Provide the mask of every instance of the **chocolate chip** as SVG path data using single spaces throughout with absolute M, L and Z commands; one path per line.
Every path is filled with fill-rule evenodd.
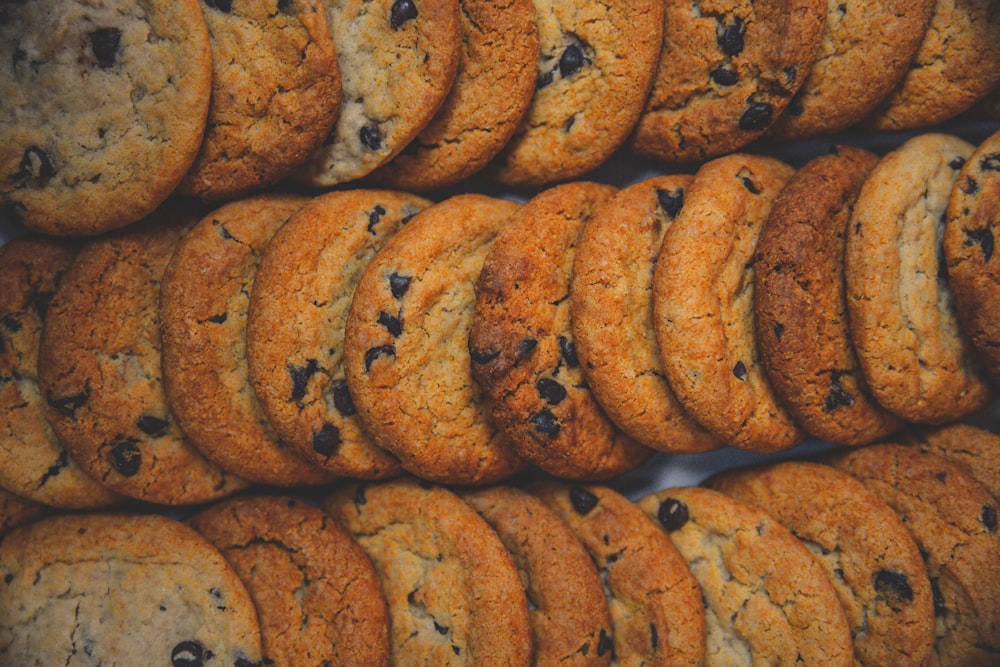
M 51 158 L 46 151 L 37 146 L 31 146 L 25 150 L 19 165 L 20 170 L 15 179 L 22 182 L 29 180 L 44 183 L 54 175 L 56 171 Z
M 732 86 L 739 82 L 739 76 L 737 72 L 731 69 L 720 67 L 711 71 L 709 75 L 712 81 L 721 86 Z
M 679 214 L 683 206 L 684 200 L 684 191 L 681 187 L 671 191 L 660 189 L 656 190 L 657 201 L 659 206 L 669 217 L 674 218 Z
M 171 664 L 175 667 L 202 667 L 204 663 L 205 649 L 199 642 L 192 640 L 179 642 L 173 649 L 171 655 Z
M 733 367 L 732 372 L 735 377 L 741 381 L 745 381 L 747 378 L 747 369 L 745 365 L 742 361 L 738 361 Z
M 522 361 L 534 351 L 537 346 L 537 340 L 532 338 L 523 338 L 518 344 L 517 354 L 515 360 L 515 365 Z
M 380 205 L 376 205 L 369 215 L 369 223 L 366 228 L 368 232 L 374 235 L 376 233 L 374 229 L 375 226 L 386 213 L 386 209 Z
M 407 22 L 418 17 L 418 12 L 415 3 L 411 0 L 396 0 L 392 6 L 390 14 L 390 24 L 393 29 L 399 29 Z
M 157 417 L 149 415 L 143 415 L 137 420 L 136 425 L 144 434 L 151 436 L 156 436 L 165 432 L 169 425 L 167 420 Z
M 805 108 L 800 98 L 796 97 L 790 101 L 786 108 L 786 113 L 795 117 L 801 116 L 804 112 Z
M 894 607 L 898 606 L 904 602 L 909 602 L 913 600 L 913 590 L 905 574 L 890 570 L 879 570 L 874 576 L 873 581 L 875 590 L 877 595 Z
M 997 528 L 997 508 L 991 504 L 985 504 L 982 509 L 980 520 L 983 525 L 991 532 L 995 532 Z
M 780 341 L 784 333 L 785 327 L 782 323 L 776 323 L 773 328 L 773 332 L 776 338 Z
M 597 654 L 599 657 L 605 654 L 613 651 L 614 645 L 611 637 L 603 628 L 600 630 L 597 648 Z
M 442 635 L 447 635 L 450 631 L 450 627 L 439 624 L 437 621 L 433 621 L 433 626 L 434 624 L 435 631 Z
M 933 605 L 935 616 L 942 617 L 946 615 L 947 611 L 947 604 L 940 589 L 936 578 L 930 578 Z
M 47 311 L 53 297 L 53 292 L 49 291 L 40 291 L 35 293 L 31 299 L 31 304 L 39 318 L 44 319 L 46 317 Z
M 959 186 L 962 192 L 968 195 L 973 195 L 978 191 L 979 187 L 978 183 L 972 176 L 968 176 Z
M 991 154 L 983 157 L 980 163 L 980 169 L 983 171 L 1000 171 L 1000 154 Z
M 135 475 L 139 471 L 141 464 L 141 453 L 136 441 L 131 439 L 121 441 L 113 446 L 110 451 L 110 463 L 118 473 L 125 477 L 130 477 Z
M 558 336 L 558 345 L 563 358 L 569 367 L 577 367 L 579 364 L 574 342 L 563 336 Z
M 470 344 L 469 349 L 471 360 L 478 365 L 484 365 L 494 360 L 500 355 L 500 351 L 481 351 L 473 349 Z
M 244 656 L 237 656 L 234 662 L 234 667 L 261 667 L 261 663 L 250 659 Z M 206 657 L 207 660 L 212 657 L 212 653 L 209 651 Z
M 393 345 L 386 345 L 382 346 L 374 347 L 365 352 L 364 358 L 364 363 L 365 371 L 369 372 L 374 361 L 383 356 L 390 356 L 394 358 L 396 357 L 396 351 Z
M 983 254 L 984 262 L 989 262 L 992 256 L 994 248 L 994 237 L 990 228 L 987 227 L 982 229 L 973 229 L 975 230 L 963 229 L 966 239 L 963 245 L 966 247 L 971 247 L 975 245 L 979 245 Z
M 121 38 L 121 31 L 115 28 L 101 28 L 90 33 L 91 48 L 99 66 L 103 69 L 108 69 L 114 66 L 118 58 Z
M 551 438 L 556 437 L 561 430 L 561 426 L 553 413 L 547 408 L 546 408 L 532 416 L 530 420 L 536 431 Z
M 543 88 L 551 84 L 554 79 L 554 71 L 549 71 L 539 76 L 536 81 L 536 88 L 539 89 Z
M 327 457 L 332 456 L 337 450 L 341 442 L 341 436 L 338 428 L 334 424 L 325 423 L 319 430 L 313 434 L 312 441 L 313 450 L 321 455 Z
M 286 14 L 290 14 L 294 13 L 294 9 L 293 0 L 279 0 L 278 5 L 279 11 Z
M 787 85 L 791 85 L 794 81 L 796 77 L 797 73 L 797 65 L 792 65 L 784 70 Z
M 949 163 L 949 167 L 954 170 L 959 170 L 963 167 L 965 163 L 965 159 L 961 156 L 957 156 Z
M 400 336 L 402 332 L 402 324 L 400 319 L 384 311 L 381 310 L 377 318 L 377 323 L 381 325 L 394 337 Z
M 854 405 L 856 401 L 855 397 L 840 384 L 838 376 L 835 375 L 831 377 L 831 382 L 828 394 L 824 404 L 824 408 L 826 412 L 831 412 L 840 407 L 850 407 Z
M 761 102 L 749 101 L 746 109 L 739 120 L 739 128 L 746 131 L 759 131 L 764 130 L 769 127 L 772 121 L 773 113 L 773 108 L 769 103 Z
M 89 393 L 84 392 L 78 394 L 57 398 L 48 398 L 48 404 L 59 412 L 70 417 L 75 417 L 75 411 L 86 404 L 89 398 Z
M 301 401 L 306 395 L 308 384 L 313 375 L 317 373 L 319 368 L 316 359 L 310 359 L 305 366 L 297 366 L 292 364 L 288 364 L 287 369 L 291 380 L 292 386 L 290 400 L 295 401 Z
M 382 148 L 382 136 L 377 126 L 367 125 L 360 128 L 359 135 L 362 145 L 372 151 L 376 151 Z
M 389 284 L 391 293 L 395 299 L 401 299 L 408 289 L 412 278 L 409 276 L 402 275 L 396 272 L 392 272 L 388 277 Z
M 22 324 L 19 318 L 15 314 L 10 314 L 0 319 L 0 326 L 2 326 L 11 332 L 16 333 L 20 331 L 22 327 Z
M 355 505 L 360 506 L 367 504 L 366 493 L 366 486 L 363 484 L 358 484 L 355 490 L 354 497 L 354 501 Z
M 344 380 L 338 380 L 332 383 L 331 390 L 334 406 L 343 416 L 350 416 L 357 413 L 356 407 L 351 396 L 347 382 Z
M 657 517 L 660 523 L 667 532 L 672 532 L 680 529 L 689 521 L 689 512 L 687 506 L 680 500 L 673 498 L 666 498 L 660 505 L 657 512 Z
M 210 7 L 225 13 L 231 13 L 232 9 L 232 0 L 205 0 L 205 3 Z
M 213 315 L 207 318 L 203 322 L 208 322 L 216 324 L 222 324 L 226 322 L 228 318 L 228 314 L 224 312 L 219 314 Z
M 540 378 L 536 383 L 536 388 L 541 398 L 551 405 L 556 405 L 566 398 L 567 392 L 565 388 L 558 382 L 549 378 Z
M 747 176 L 741 176 L 741 181 L 744 187 L 752 194 L 759 194 L 760 190 L 756 184 Z
M 575 511 L 581 515 L 586 515 L 596 506 L 599 500 L 596 495 L 585 489 L 578 487 L 572 487 L 569 491 L 569 499 Z
M 730 24 L 717 33 L 717 43 L 724 53 L 729 56 L 735 56 L 742 52 L 744 45 L 744 28 L 742 19 L 737 18 Z
M 564 133 L 568 133 L 572 128 L 575 123 L 576 116 L 575 115 L 571 117 L 564 123 L 563 130 Z
M 585 65 L 589 63 L 580 47 L 574 44 L 570 44 L 564 51 L 559 60 L 558 66 L 560 74 L 564 79 L 578 71 Z
M 654 623 L 650 623 L 650 640 L 651 648 L 655 651 L 658 645 L 658 631 L 656 626 Z

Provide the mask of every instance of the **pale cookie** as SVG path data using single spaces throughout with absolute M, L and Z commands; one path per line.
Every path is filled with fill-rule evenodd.
M 88 2 L 46 0 L 35 2 L 5 2 L 0 7 L 0 134 L 0 210 L 32 230 L 61 235 L 96 234 L 125 226 L 149 215 L 172 193 L 194 160 L 205 132 L 212 80 L 212 63 L 208 33 L 199 0 L 141 3 L 120 0 L 92 0 Z

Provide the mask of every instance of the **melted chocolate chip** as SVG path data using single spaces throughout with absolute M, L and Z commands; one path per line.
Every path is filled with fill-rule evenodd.
M 381 310 L 377 318 L 377 323 L 381 325 L 394 337 L 400 336 L 402 332 L 402 324 L 400 319 L 384 311 Z
M 350 416 L 357 413 L 347 382 L 344 380 L 338 380 L 332 383 L 331 390 L 334 406 L 343 416 Z
M 382 134 L 376 126 L 366 125 L 361 128 L 359 132 L 359 137 L 363 146 L 372 151 L 376 151 L 382 148 Z
M 717 35 L 717 44 L 727 56 L 735 56 L 742 52 L 744 45 L 744 27 L 742 19 L 736 18 L 733 22 L 721 30 Z
M 786 109 L 786 113 L 795 117 L 801 116 L 804 112 L 805 108 L 800 98 L 795 97 L 787 106 Z
M 293 0 L 279 0 L 278 5 L 279 11 L 286 14 L 290 14 L 294 13 L 294 9 Z
M 49 398 L 47 402 L 53 408 L 64 415 L 71 417 L 75 417 L 75 411 L 86 404 L 90 395 L 86 392 L 81 393 L 59 398 Z
M 681 187 L 672 191 L 668 191 L 661 189 L 656 190 L 657 201 L 660 208 L 671 218 L 675 218 L 680 212 L 683 206 L 684 198 L 684 191 Z
M 769 103 L 761 102 L 749 101 L 745 110 L 739 120 L 739 128 L 746 131 L 762 131 L 769 127 L 772 121 L 773 113 L 773 108 Z
M 913 600 L 913 590 L 905 574 L 890 570 L 879 570 L 874 576 L 874 587 L 877 595 L 894 607 L 904 602 L 909 602 Z
M 385 345 L 372 348 L 367 351 L 364 356 L 364 363 L 365 371 L 369 372 L 374 361 L 383 356 L 389 356 L 395 358 L 396 351 L 393 345 Z
M 25 150 L 19 165 L 20 170 L 16 177 L 16 180 L 23 181 L 29 180 L 44 183 L 56 173 L 52 160 L 48 153 L 38 146 L 31 146 Z
M 971 247 L 978 244 L 982 250 L 984 263 L 989 261 L 992 256 L 994 248 L 994 237 L 990 228 L 988 227 L 981 229 L 973 229 L 975 230 L 963 229 L 966 239 L 963 245 L 966 247 Z
M 473 349 L 470 344 L 469 349 L 471 360 L 478 365 L 484 365 L 494 360 L 500 355 L 500 351 L 481 351 Z
M 202 667 L 204 664 L 205 651 L 203 646 L 199 642 L 192 640 L 179 642 L 173 649 L 171 655 L 171 663 L 173 667 Z
M 747 369 L 745 365 L 742 361 L 738 361 L 733 367 L 732 372 L 735 377 L 741 381 L 745 381 L 747 378 Z
M 578 487 L 572 487 L 569 491 L 569 498 L 574 510 L 581 515 L 586 515 L 596 506 L 599 500 L 596 495 L 585 489 Z
M 613 652 L 614 645 L 613 640 L 603 627 L 600 631 L 597 648 L 597 654 L 599 657 L 611 652 Z
M 231 13 L 232 9 L 232 0 L 205 0 L 205 3 L 210 7 L 219 11 L 226 13 Z
M 442 635 L 447 635 L 450 631 L 450 627 L 440 624 L 436 621 L 433 621 L 433 626 L 434 624 L 435 631 Z
M 656 626 L 654 623 L 650 623 L 650 640 L 651 648 L 655 651 L 658 645 L 658 631 Z
M 567 365 L 572 368 L 578 366 L 579 362 L 574 343 L 568 338 L 563 336 L 559 336 L 558 341 L 560 352 Z
M 14 333 L 18 332 L 22 329 L 22 324 L 18 317 L 14 314 L 10 314 L 0 319 L 0 326 L 1 326 Z
M 856 401 L 855 397 L 840 384 L 838 376 L 834 375 L 831 379 L 830 389 L 824 404 L 824 408 L 826 412 L 831 412 L 840 407 L 850 407 L 854 405 Z
M 784 333 L 785 327 L 782 323 L 776 323 L 773 328 L 773 332 L 777 340 L 780 341 Z
M 374 235 L 376 233 L 374 228 L 386 213 L 386 209 L 380 205 L 376 205 L 369 215 L 369 223 L 366 228 L 368 232 Z
M 135 440 L 123 440 L 112 447 L 110 451 L 110 463 L 118 473 L 125 477 L 131 477 L 138 473 L 141 465 L 141 452 Z
M 551 84 L 554 79 L 554 71 L 549 71 L 539 76 L 536 81 L 536 88 L 539 89 L 543 88 Z
M 156 436 L 165 432 L 169 425 L 167 420 L 157 417 L 149 415 L 143 415 L 137 420 L 136 425 L 144 434 L 151 436 Z
M 565 388 L 558 382 L 549 378 L 540 378 L 536 383 L 536 388 L 541 398 L 551 405 L 556 405 L 566 398 L 567 392 Z
M 731 69 L 720 67 L 711 71 L 709 75 L 712 81 L 721 86 L 732 86 L 739 82 L 739 76 L 737 72 Z
M 561 76 L 564 78 L 568 77 L 578 71 L 585 65 L 589 63 L 580 47 L 574 44 L 570 44 L 564 51 L 559 60 L 558 68 Z
M 340 430 L 333 424 L 325 423 L 319 430 L 313 434 L 312 441 L 313 450 L 321 455 L 328 457 L 333 455 L 338 449 L 341 442 Z
M 998 519 L 997 514 L 997 508 L 991 504 L 987 504 L 982 507 L 980 522 L 991 532 L 996 532 Z
M 689 512 L 687 506 L 680 500 L 673 498 L 666 498 L 660 505 L 657 512 L 657 517 L 660 523 L 667 532 L 672 532 L 680 529 L 689 521 Z
M 536 431 L 551 438 L 556 437 L 561 430 L 561 426 L 553 413 L 547 408 L 546 408 L 532 416 L 530 420 Z
M 984 171 L 1000 171 L 1000 154 L 991 154 L 983 157 L 980 163 L 980 169 Z
M 407 22 L 418 17 L 418 11 L 415 3 L 411 0 L 396 0 L 393 4 L 390 13 L 390 24 L 393 29 L 399 29 Z
M 961 156 L 957 156 L 949 163 L 949 167 L 954 170 L 959 170 L 963 167 L 965 163 L 965 159 Z
M 388 277 L 388 280 L 391 292 L 394 298 L 399 299 L 405 294 L 408 289 L 412 278 L 409 276 L 402 275 L 396 272 L 392 272 Z
M 978 183 L 972 176 L 968 176 L 959 186 L 962 192 L 968 195 L 973 195 L 978 191 L 979 187 Z
M 532 338 L 524 338 L 519 342 L 515 361 L 515 365 L 519 363 L 532 353 L 537 348 L 537 340 Z
M 205 321 L 216 324 L 221 324 L 225 323 L 228 318 L 228 314 L 224 312 L 219 314 L 208 317 Z
M 300 401 L 305 397 L 309 381 L 318 371 L 318 362 L 314 359 L 310 359 L 305 366 L 297 366 L 290 364 L 286 367 L 291 380 L 292 386 L 290 400 L 295 401 Z
M 244 656 L 240 656 L 235 659 L 234 663 L 234 667 L 261 667 L 261 663 L 250 659 Z M 208 659 L 212 656 L 210 650 L 205 658 Z
M 101 28 L 90 33 L 90 39 L 92 51 L 99 66 L 103 69 L 108 69 L 114 66 L 117 60 L 120 47 L 121 35 L 120 29 L 112 28 Z

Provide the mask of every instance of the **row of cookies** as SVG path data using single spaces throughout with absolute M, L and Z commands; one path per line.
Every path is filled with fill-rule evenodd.
M 239 198 L 281 182 L 325 190 L 348 183 L 424 192 L 456 185 L 477 174 L 505 186 L 536 188 L 583 176 L 620 150 L 657 161 L 679 163 L 701 161 L 743 148 L 755 140 L 782 141 L 830 134 L 860 126 L 876 132 L 924 128 L 955 117 L 985 97 L 1000 79 L 1000 13 L 993 2 L 863 0 L 834 4 L 818 0 L 771 0 L 767 3 L 727 2 L 710 10 L 683 0 L 616 0 L 612 2 L 517 0 L 500 5 L 483 0 L 185 0 L 140 8 L 125 0 L 80 4 L 49 0 L 43 8 L 14 2 L 3 6 L 0 60 L 13 64 L 0 77 L 0 166 L 0 210 L 32 230 L 61 235 L 98 234 L 141 220 L 175 191 L 215 202 Z
M 248 493 L 210 503 L 181 521 L 152 513 L 86 513 L 51 516 L 12 530 L 0 544 L 0 654 L 9 665 L 60 663 L 75 653 L 126 665 L 141 657 L 175 665 L 201 665 L 214 656 L 227 664 L 462 665 L 752 665 L 993 665 L 1000 648 L 1000 536 L 997 525 L 997 435 L 964 425 L 929 433 L 923 442 L 888 443 L 841 450 L 816 461 L 789 461 L 721 471 L 697 486 L 664 488 L 632 500 L 609 486 L 549 480 L 453 489 L 409 478 L 338 484 L 313 503 L 278 494 Z M 983 456 L 970 467 L 959 459 L 978 446 Z M 991 489 L 977 473 L 992 475 Z

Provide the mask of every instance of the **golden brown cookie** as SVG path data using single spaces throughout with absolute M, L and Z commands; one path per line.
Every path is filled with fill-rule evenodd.
M 44 516 L 50 512 L 50 506 L 38 503 L 14 494 L 4 488 L 0 487 L 0 536 L 4 535 L 10 530 L 21 525 L 28 523 Z
M 914 429 L 902 434 L 893 441 L 916 447 L 922 451 L 935 453 L 946 458 L 963 469 L 985 487 L 995 497 L 1000 499 L 1000 429 L 995 423 L 986 427 L 962 423 L 955 423 L 939 427 Z

